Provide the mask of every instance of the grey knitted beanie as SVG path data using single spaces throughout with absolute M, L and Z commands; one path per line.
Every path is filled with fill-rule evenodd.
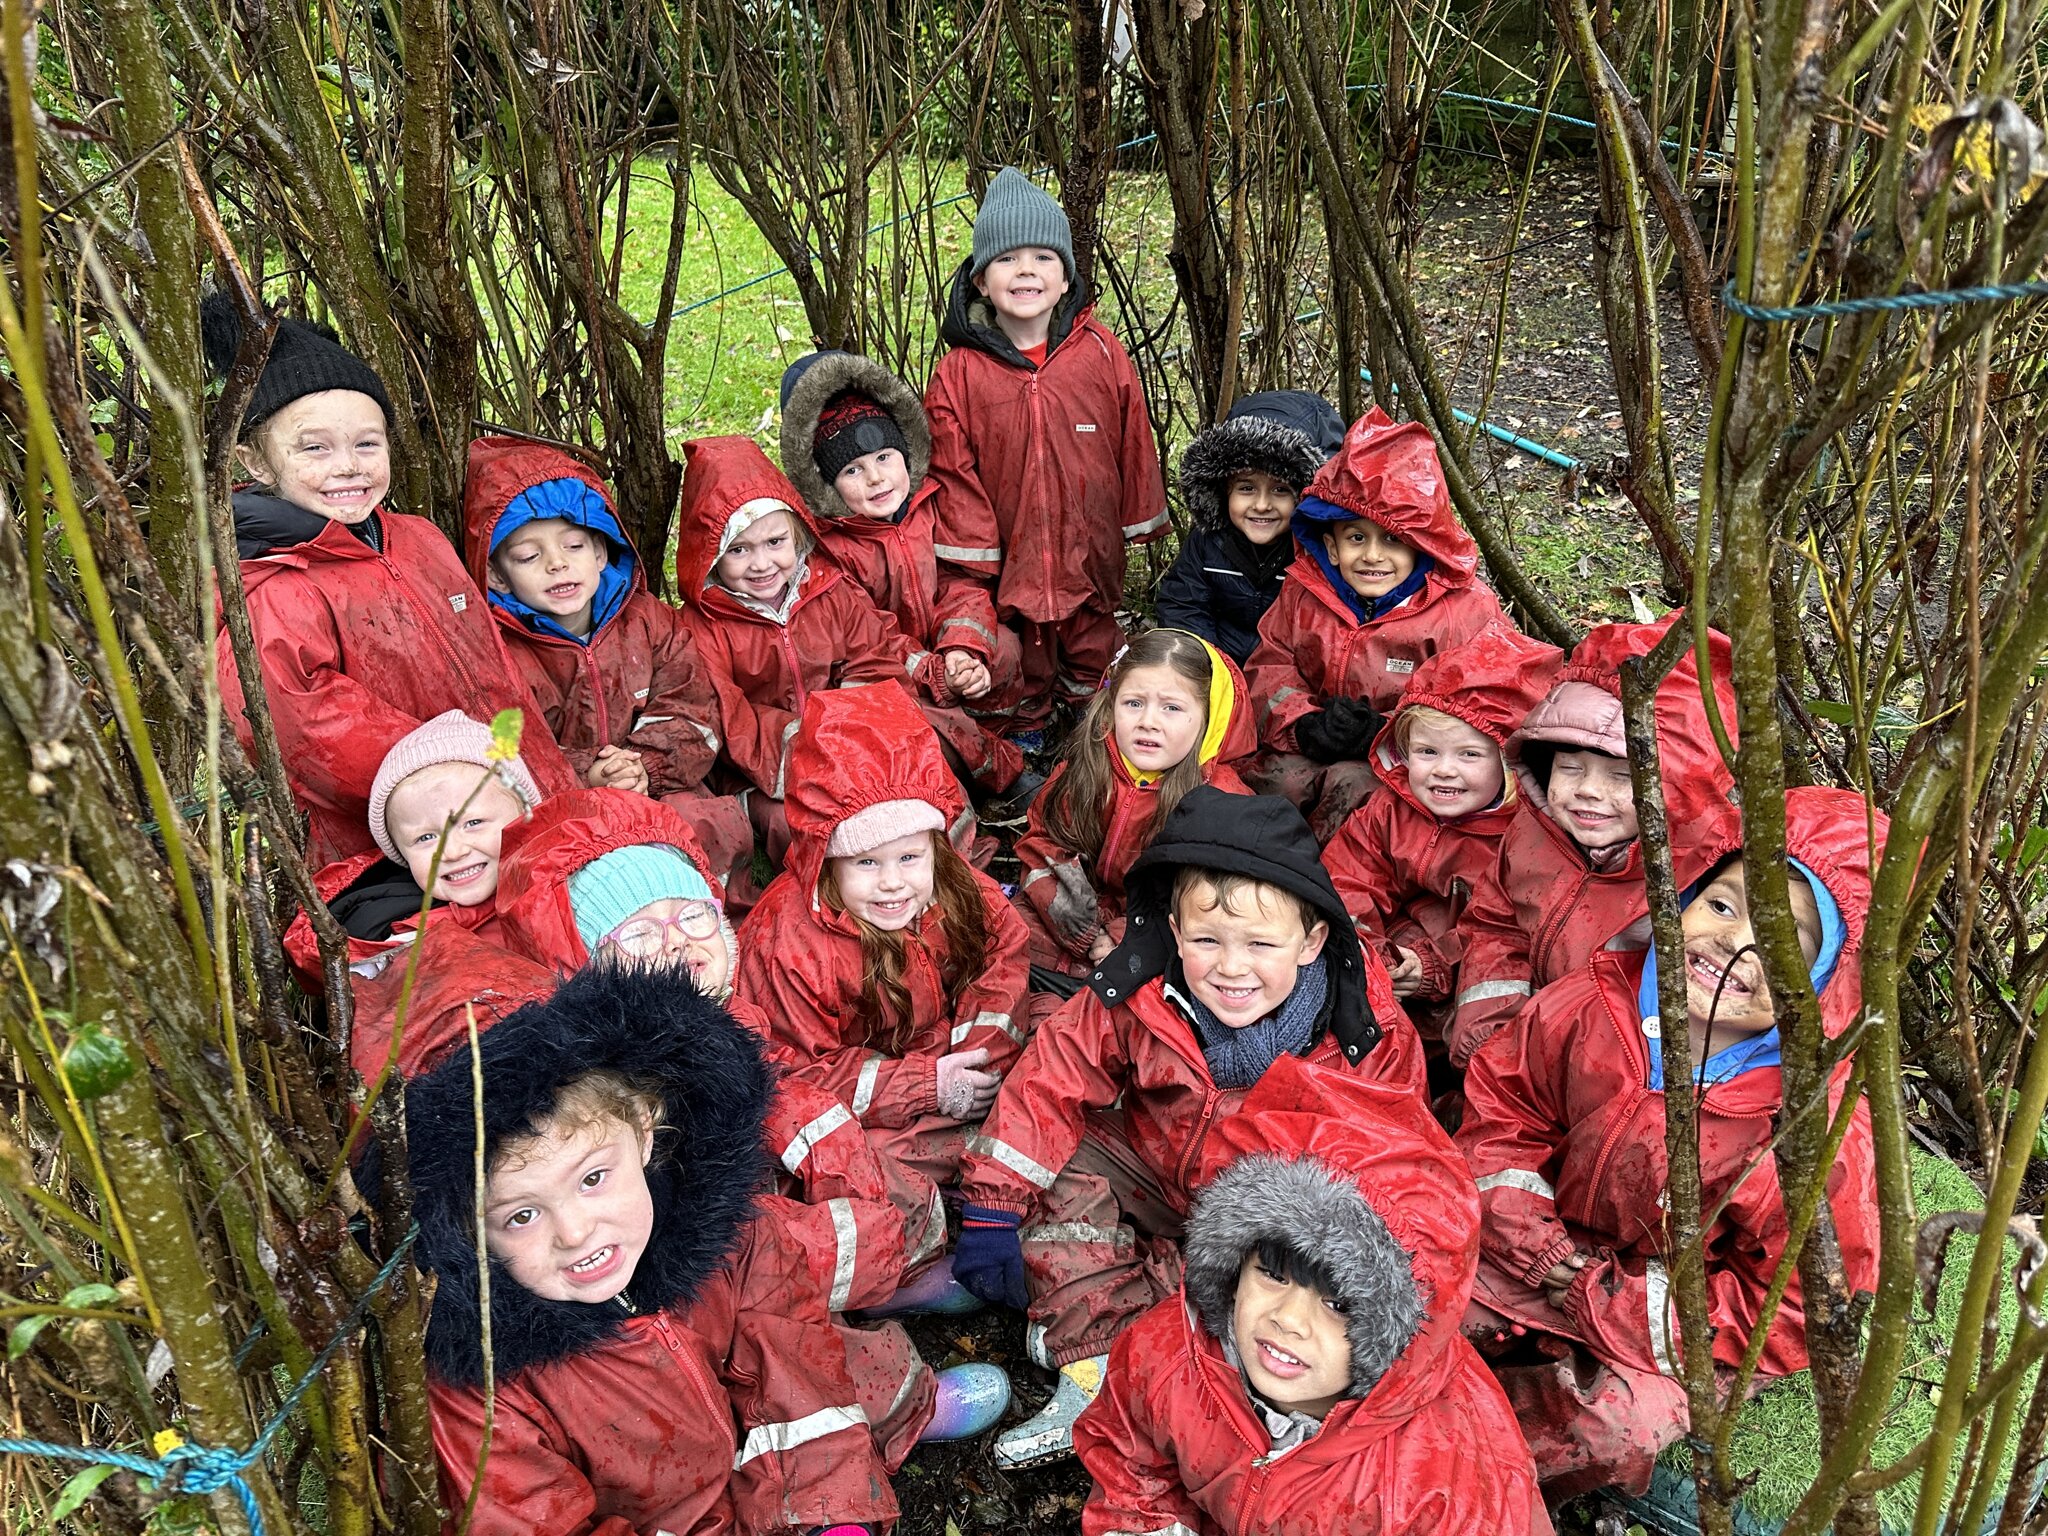
M 978 278 L 994 258 L 1025 246 L 1052 249 L 1059 254 L 1069 283 L 1074 280 L 1075 268 L 1070 222 L 1059 203 L 1012 166 L 999 170 L 980 205 L 973 228 L 971 277 Z

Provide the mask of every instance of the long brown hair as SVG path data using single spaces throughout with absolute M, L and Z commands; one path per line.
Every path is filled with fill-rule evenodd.
M 854 1018 L 865 1045 L 894 1058 L 908 1047 L 913 1027 L 911 995 L 905 979 L 905 931 L 880 930 L 846 909 L 831 861 L 828 857 L 819 877 L 819 895 L 827 910 L 849 915 L 859 934 L 862 956 L 862 993 Z M 941 832 L 933 832 L 934 903 L 940 914 L 946 952 L 939 971 L 949 1017 L 964 987 L 982 975 L 988 946 L 988 922 L 982 889 L 972 869 Z
M 1100 855 L 1105 832 L 1105 815 L 1113 796 L 1116 779 L 1112 757 L 1115 702 L 1123 680 L 1137 668 L 1166 666 L 1188 683 L 1206 712 L 1214 673 L 1210 650 L 1200 639 L 1182 630 L 1162 628 L 1149 631 L 1132 641 L 1088 705 L 1069 742 L 1063 768 L 1042 793 L 1044 825 L 1054 840 L 1092 865 Z M 1162 776 L 1157 784 L 1153 817 L 1145 832 L 1146 842 L 1189 790 L 1205 780 L 1198 736 L 1196 747 Z

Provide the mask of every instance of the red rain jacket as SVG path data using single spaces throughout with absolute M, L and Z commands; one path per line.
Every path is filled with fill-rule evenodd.
M 1121 932 L 1125 874 L 1152 839 L 1158 803 L 1157 784 L 1137 785 L 1112 742 L 1104 744 L 1112 769 L 1112 798 L 1104 823 L 1103 845 L 1094 861 L 1083 861 L 1051 835 L 1044 818 L 1045 792 L 1041 791 L 1028 812 L 1026 834 L 1016 843 L 1015 854 L 1022 868 L 1018 898 L 1029 901 L 1049 935 L 1078 959 L 1087 959 L 1087 946 L 1069 947 L 1049 914 L 1061 887 L 1052 870 L 1055 865 L 1079 865 L 1098 898 L 1100 925 L 1111 932 Z M 1251 754 L 1257 748 L 1245 681 L 1235 662 L 1211 646 L 1212 664 L 1220 660 L 1231 683 L 1231 717 L 1214 754 L 1204 765 L 1203 782 L 1228 793 L 1251 794 L 1231 764 Z M 1047 788 L 1067 771 L 1064 761 L 1052 773 Z
M 655 797 L 700 786 L 720 747 L 718 705 L 679 613 L 648 592 L 641 560 L 634 555 L 630 592 L 617 611 L 582 644 L 529 628 L 516 615 L 492 605 L 510 656 L 523 675 L 581 782 L 602 746 L 624 747 L 640 753 Z M 465 496 L 466 548 L 471 576 L 484 588 L 493 533 L 509 502 L 538 483 L 563 477 L 581 480 L 611 503 L 610 492 L 596 472 L 562 450 L 514 439 L 490 437 L 471 443 Z
M 833 1095 L 791 1073 L 781 1076 L 765 1127 L 770 1149 L 807 1205 L 789 1208 L 834 1310 L 876 1304 L 893 1292 L 903 1266 L 902 1218 L 888 1201 L 886 1176 L 851 1114 Z M 687 823 L 673 808 L 642 796 L 605 788 L 580 790 L 552 798 L 508 835 L 498 895 L 504 941 L 516 954 L 558 976 L 572 975 L 590 960 L 575 923 L 568 890 L 569 875 L 617 848 L 649 844 L 676 847 L 703 875 L 716 896 L 722 887 Z M 726 1011 L 765 1039 L 770 1035 L 766 1017 L 742 998 L 725 1001 Z
M 1260 702 L 1260 742 L 1273 751 L 1294 752 L 1293 722 L 1341 695 L 1361 699 L 1383 713 L 1391 711 L 1418 664 L 1437 651 L 1461 644 L 1492 623 L 1507 622 L 1494 593 L 1477 575 L 1478 548 L 1454 518 L 1431 436 L 1418 422 L 1397 426 L 1375 407 L 1350 427 L 1343 444 L 1303 492 L 1367 518 L 1433 560 L 1421 590 L 1393 611 L 1363 623 L 1336 590 L 1308 543 L 1326 524 L 1295 522 L 1300 552 L 1287 572 L 1280 594 L 1259 625 L 1260 641 L 1245 667 L 1253 697 Z
M 1215 1126 L 1241 1108 L 1248 1090 L 1219 1089 L 1211 1075 L 1190 1018 L 1168 995 L 1163 977 L 1143 985 L 1128 1002 L 1107 1008 L 1092 990 L 1082 989 L 1037 1029 L 963 1160 L 961 1184 L 968 1202 L 1027 1215 L 1038 1196 L 1049 1189 L 1080 1146 L 1087 1112 L 1120 1102 L 1131 1143 L 1182 1213 L 1198 1182 L 1198 1162 Z M 1302 1058 L 1313 1067 L 1385 1085 L 1426 1101 L 1425 1070 L 1421 1041 L 1393 996 L 1385 969 L 1369 949 L 1364 953 L 1366 997 L 1384 1036 L 1355 1069 L 1348 1067 L 1332 1033 L 1325 1029 Z
M 737 994 L 767 1017 L 771 1043 L 794 1077 L 832 1094 L 867 1125 L 893 1130 L 937 1110 L 937 1059 L 946 1054 L 985 1048 L 991 1053 L 987 1070 L 1006 1072 L 1027 1038 L 1028 935 L 995 882 L 974 871 L 987 925 L 987 952 L 981 975 L 967 982 L 952 1005 L 946 1002 L 941 969 L 948 953 L 943 921 L 931 908 L 905 934 L 903 980 L 911 995 L 912 1016 L 904 1053 L 893 1057 L 870 1048 L 855 1032 L 864 968 L 858 927 L 849 916 L 825 908 L 817 888 L 831 834 L 846 818 L 881 802 L 914 798 L 936 807 L 951 826 L 965 810 L 960 789 L 940 754 L 937 738 L 902 688 L 886 685 L 814 696 L 794 741 L 788 813 L 793 839 L 787 865 L 746 918 Z
M 520 752 L 544 796 L 574 786 L 575 778 L 503 646 L 481 596 L 445 536 L 430 521 L 387 509 L 378 512 L 384 550 L 373 550 L 342 524 L 331 522 L 310 541 L 240 562 L 258 662 L 281 752 L 299 807 L 309 815 L 307 861 L 318 868 L 375 847 L 366 821 L 370 789 L 387 750 L 421 723 L 454 707 L 485 723 L 506 708 L 526 714 Z M 217 666 L 224 708 L 246 752 L 255 750 L 226 626 L 216 640 Z
M 715 1536 L 800 1529 L 837 1520 L 864 1520 L 884 1527 L 898 1512 L 891 1488 L 875 1476 L 876 1452 L 850 1383 L 844 1345 L 822 1308 L 819 1291 L 798 1278 L 806 1261 L 779 1225 L 783 1207 L 771 1198 L 730 1259 L 711 1272 L 690 1304 L 632 1318 L 619 1336 L 568 1358 L 537 1364 L 497 1383 L 489 1452 L 471 1536 Z M 429 1379 L 433 1426 L 449 1533 L 458 1529 L 482 1443 L 486 1408 L 482 1392 Z
M 352 1065 L 366 1082 L 375 1080 L 386 1066 L 396 1035 L 398 1048 L 393 1073 L 406 1078 L 466 1034 L 472 1009 L 480 1033 L 516 1008 L 554 990 L 554 972 L 508 950 L 502 941 L 493 903 L 471 907 L 446 904 L 433 908 L 425 925 L 412 916 L 394 925 L 391 938 L 380 941 L 349 937 L 347 948 L 354 1012 L 349 1048 Z M 310 995 L 321 996 L 327 990 L 312 920 L 301 910 L 287 929 L 283 945 L 299 981 Z M 315 876 L 315 889 L 324 901 L 333 900 L 385 857 L 375 849 L 324 869 Z M 412 989 L 400 1030 L 399 1009 L 410 969 Z
M 711 580 L 730 518 L 748 503 L 769 499 L 787 508 L 797 529 L 814 546 L 819 538 L 797 491 L 749 437 L 728 436 L 693 440 L 685 445 L 686 473 L 678 514 L 677 575 L 688 605 L 683 618 L 719 701 L 725 736 L 724 756 L 745 778 L 776 799 L 784 798 L 789 740 L 810 692 L 894 679 L 921 685 L 939 703 L 955 702 L 944 686 L 941 659 L 917 645 L 815 546 L 799 573 L 802 586 L 779 622 Z
M 1478 1207 L 1470 1175 L 1420 1100 L 1412 1094 L 1282 1061 L 1251 1092 L 1242 1112 L 1220 1129 L 1202 1163 L 1211 1174 L 1246 1154 L 1312 1160 L 1349 1180 L 1409 1255 L 1427 1313 L 1418 1334 L 1363 1398 L 1340 1400 L 1312 1437 L 1279 1455 L 1242 1378 L 1183 1292 L 1154 1307 L 1116 1340 L 1102 1392 L 1074 1426 L 1075 1449 L 1097 1484 L 1083 1513 L 1084 1536 L 1161 1531 L 1203 1536 L 1256 1531 L 1263 1536 L 1435 1536 L 1438 1532 L 1549 1533 L 1534 1468 L 1504 1394 L 1459 1329 L 1479 1250 Z M 1294 1234 L 1305 1251 L 1314 1252 L 1322 1233 Z
M 1082 610 L 1112 612 L 1122 600 L 1127 544 L 1152 542 L 1170 527 L 1160 463 L 1142 386 L 1129 359 L 1111 332 L 1093 318 L 1093 307 L 1081 302 L 1064 333 L 1056 321 L 1044 365 L 1034 367 L 1001 333 L 988 302 L 972 288 L 964 265 L 955 282 L 943 333 L 951 346 L 934 369 L 924 400 L 933 435 L 931 477 L 940 489 L 936 555 L 992 585 L 999 615 L 1044 624 Z
M 1363 938 L 1376 942 L 1391 967 L 1396 945 L 1419 956 L 1423 973 L 1417 999 L 1432 1002 L 1450 997 L 1460 952 L 1455 927 L 1474 886 L 1493 877 L 1500 840 L 1514 818 L 1517 797 L 1509 792 L 1500 804 L 1449 821 L 1440 818 L 1417 797 L 1395 739 L 1394 722 L 1409 708 L 1426 707 L 1458 718 L 1502 746 L 1553 681 L 1563 655 L 1557 648 L 1529 639 L 1503 621 L 1458 647 L 1438 652 L 1418 667 L 1374 749 L 1378 787 L 1324 850 L 1324 862 Z
M 1563 1318 L 1597 1355 L 1643 1370 L 1676 1374 L 1678 1324 L 1667 1276 L 1665 1095 L 1648 1087 L 1650 1053 L 1660 1047 L 1645 1034 L 1637 1003 L 1645 954 L 1597 953 L 1587 967 L 1544 991 L 1521 1016 L 1473 1055 L 1465 1079 L 1466 1112 L 1457 1139 L 1482 1190 L 1484 1256 L 1499 1271 L 1528 1286 L 1574 1251 L 1596 1256 L 1567 1294 Z M 1770 1145 L 1783 1097 L 1780 1070 L 1773 1063 L 1709 1086 L 1697 1105 L 1705 1212 L 1718 1212 L 1705 1236 L 1714 1357 L 1723 1364 L 1739 1363 L 1786 1241 L 1787 1218 Z M 1861 943 L 1871 889 L 1865 801 L 1845 790 L 1800 788 L 1787 793 L 1788 852 L 1829 887 L 1847 930 L 1842 953 L 1820 999 L 1823 1026 L 1832 1037 L 1849 1027 L 1861 1009 Z M 1868 1107 L 1858 1103 L 1829 1180 L 1828 1193 L 1847 1279 L 1857 1291 L 1875 1286 L 1879 1221 Z M 1789 1374 L 1808 1364 L 1796 1270 L 1761 1356 L 1765 1375 Z M 1481 1300 L 1519 1321 L 1562 1332 L 1558 1311 L 1482 1290 Z M 1831 1110 L 1837 1106 L 1851 1066 L 1845 1059 L 1832 1080 Z M 1877 854 L 1881 854 L 1887 821 L 1876 813 Z M 1715 859 L 1735 845 L 1732 837 L 1710 853 Z
M 1460 925 L 1463 951 L 1451 1045 L 1453 1060 L 1462 1064 L 1481 1042 L 1524 1007 L 1532 991 L 1580 968 L 1602 947 L 1641 948 L 1648 940 L 1627 932 L 1648 913 L 1640 844 L 1632 842 L 1610 868 L 1595 868 L 1567 832 L 1546 811 L 1545 789 L 1519 762 L 1520 734 L 1509 742 L 1509 758 L 1517 774 L 1522 799 L 1503 837 L 1492 878 L 1477 883 Z M 1706 719 L 1693 652 L 1689 651 L 1660 685 L 1654 704 L 1665 800 L 1676 875 L 1682 889 L 1739 839 L 1739 821 L 1728 797 L 1734 785 Z M 1620 738 L 1620 662 L 1651 650 L 1682 610 L 1655 623 L 1600 626 L 1585 636 L 1552 689 L 1552 701 L 1567 684 L 1589 685 L 1574 696 L 1591 701 L 1594 688 L 1612 698 L 1611 708 L 1602 701 L 1603 719 L 1562 726 L 1583 740 L 1582 724 Z M 1736 721 L 1729 642 L 1716 631 L 1709 637 L 1712 679 L 1720 715 L 1733 737 Z

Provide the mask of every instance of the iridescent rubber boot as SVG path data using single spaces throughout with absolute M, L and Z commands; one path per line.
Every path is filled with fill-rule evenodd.
M 994 1427 L 1008 1409 L 1013 1391 L 1006 1371 L 990 1363 L 971 1362 L 940 1370 L 936 1377 L 936 1400 L 933 1418 L 919 1437 L 918 1444 L 963 1440 L 975 1437 Z
M 931 1265 L 914 1280 L 900 1287 L 886 1300 L 873 1307 L 861 1309 L 855 1315 L 862 1320 L 876 1320 L 915 1315 L 965 1316 L 981 1311 L 985 1304 L 954 1279 L 951 1254 L 947 1254 Z

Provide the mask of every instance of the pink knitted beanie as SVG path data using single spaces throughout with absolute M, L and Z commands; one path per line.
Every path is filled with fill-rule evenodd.
M 379 848 L 392 860 L 402 862 L 402 857 L 386 826 L 386 813 L 389 796 L 404 780 L 423 769 L 445 763 L 468 763 L 483 768 L 495 768 L 501 784 L 520 800 L 528 812 L 540 804 L 543 795 L 521 757 L 494 764 L 489 755 L 492 742 L 490 727 L 467 716 L 460 709 L 452 709 L 420 725 L 393 745 L 384 757 L 374 781 L 368 803 L 368 827 Z
M 875 804 L 844 819 L 834 828 L 826 849 L 827 857 L 847 857 L 859 854 L 917 832 L 942 830 L 946 825 L 945 817 L 937 807 L 918 799 L 896 799 Z

